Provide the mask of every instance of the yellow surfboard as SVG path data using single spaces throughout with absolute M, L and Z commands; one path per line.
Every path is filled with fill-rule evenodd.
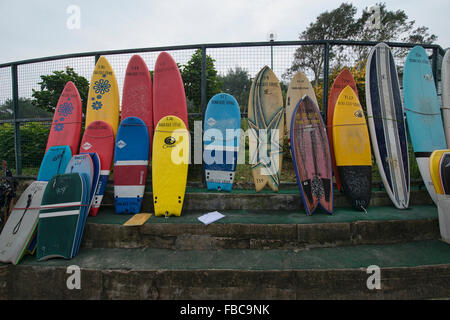
M 280 183 L 280 174 L 282 166 L 282 154 L 284 127 L 284 111 L 282 94 L 279 82 L 276 76 L 270 68 L 265 66 L 256 76 L 252 84 L 249 97 L 248 112 L 249 142 L 249 154 L 256 191 L 258 192 L 263 189 L 266 184 L 270 186 L 272 190 L 277 191 Z
M 303 72 L 299 71 L 291 78 L 290 82 L 286 96 L 286 127 L 285 129 L 288 140 L 290 137 L 290 132 L 292 116 L 295 109 L 300 100 L 304 95 L 308 95 L 313 101 L 318 106 L 316 95 L 311 83 L 307 77 Z
M 159 121 L 155 129 L 153 144 L 152 175 L 154 210 L 156 216 L 169 216 L 171 215 L 180 216 L 182 209 L 186 187 L 190 147 L 189 133 L 183 121 L 179 118 L 175 116 L 165 116 Z
M 363 110 L 360 104 L 359 100 L 354 91 L 350 86 L 346 86 L 338 97 L 333 116 L 333 140 L 336 163 L 341 179 L 343 188 L 347 198 L 354 208 L 359 210 L 367 208 L 369 204 L 371 193 L 371 169 L 372 163 L 370 142 L 368 129 Z
M 444 194 L 442 183 L 440 176 L 440 160 L 444 153 L 449 152 L 450 152 L 450 149 L 446 149 L 444 150 L 437 150 L 433 151 L 431 155 L 430 154 L 429 163 L 430 173 L 433 184 L 437 194 Z
M 104 121 L 110 124 L 116 136 L 119 122 L 119 94 L 117 81 L 113 70 L 107 59 L 103 55 L 98 60 L 91 78 L 86 111 L 86 127 L 92 122 L 98 120 Z

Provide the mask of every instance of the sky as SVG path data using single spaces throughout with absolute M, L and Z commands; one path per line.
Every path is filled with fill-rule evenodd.
M 86 0 L 26 0 L 0 0 L 0 64 L 20 60 L 72 53 L 107 50 L 210 43 L 267 41 L 269 32 L 276 33 L 276 41 L 286 41 L 297 40 L 299 34 L 323 12 L 332 10 L 338 7 L 343 1 L 325 0 L 229 0 L 224 1 L 208 0 L 130 0 L 126 1 Z M 406 0 L 386 1 L 388 10 L 404 10 L 410 20 L 415 20 L 417 25 L 428 27 L 430 32 L 438 36 L 437 44 L 444 48 L 450 47 L 449 18 L 450 0 L 430 0 L 426 1 Z M 351 1 L 357 8 L 359 17 L 363 9 L 376 3 L 376 0 Z M 76 11 L 70 10 L 75 5 Z

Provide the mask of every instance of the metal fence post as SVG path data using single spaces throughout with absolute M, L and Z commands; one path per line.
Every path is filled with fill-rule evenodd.
M 20 126 L 20 122 L 18 121 L 19 115 L 19 101 L 18 82 L 17 67 L 16 63 L 11 65 L 12 83 L 13 107 L 14 135 L 15 149 L 16 175 L 22 175 L 22 160 L 21 143 Z
M 201 110 L 202 118 L 201 116 L 202 126 L 202 138 L 203 136 L 203 126 L 204 120 L 207 104 L 207 65 L 206 46 L 202 46 L 201 48 L 202 52 L 201 71 Z M 202 159 L 203 172 L 202 177 L 202 182 L 205 187 L 206 185 L 206 180 L 203 159 L 203 143 L 201 143 L 202 147 L 201 149 Z
M 324 65 L 323 86 L 323 95 L 322 99 L 323 101 L 322 116 L 324 120 L 325 124 L 327 120 L 328 99 L 328 90 L 329 70 L 329 54 L 330 46 L 329 42 L 326 42 L 324 48 Z

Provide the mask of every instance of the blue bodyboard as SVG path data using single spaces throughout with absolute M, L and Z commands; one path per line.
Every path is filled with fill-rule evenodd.
M 64 173 L 65 169 L 67 165 L 71 159 L 72 155 L 71 150 L 69 146 L 53 146 L 47 150 L 42 161 L 37 179 L 39 181 L 50 181 L 54 175 Z
M 79 250 L 86 221 L 89 210 L 89 206 L 91 202 L 92 196 L 92 192 L 91 192 L 94 176 L 94 165 L 91 156 L 88 154 L 82 154 L 73 156 L 66 168 L 66 173 L 79 173 L 82 178 L 83 182 L 82 210 L 81 208 L 75 236 L 72 252 L 72 257 L 76 256 Z
M 149 153 L 149 136 L 147 127 L 142 119 L 135 117 L 128 117 L 120 122 L 117 134 L 115 147 L 114 160 L 114 190 L 115 210 L 117 214 L 126 213 L 132 214 L 139 213 L 142 203 L 145 187 L 148 167 Z

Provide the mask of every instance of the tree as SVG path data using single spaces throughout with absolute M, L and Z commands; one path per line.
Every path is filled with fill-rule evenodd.
M 33 105 L 43 110 L 53 113 L 57 105 L 58 100 L 67 82 L 72 81 L 77 88 L 82 101 L 83 111 L 85 115 L 89 88 L 89 81 L 83 77 L 78 75 L 72 68 L 66 67 L 65 71 L 55 71 L 50 75 L 42 75 L 41 77 L 42 81 L 39 83 L 40 87 L 40 91 L 32 89 Z
M 46 118 L 51 117 L 54 115 L 47 111 L 37 108 L 33 104 L 33 100 L 26 98 L 19 98 L 19 106 L 18 110 L 19 112 L 17 116 L 19 118 Z M 7 99 L 0 107 L 0 120 L 5 120 L 12 119 L 14 110 L 13 103 L 13 99 Z
M 200 109 L 201 103 L 201 84 L 202 62 L 202 49 L 197 49 L 188 62 L 182 68 L 181 74 L 184 82 L 186 96 L 193 104 L 198 109 Z M 215 60 L 207 55 L 206 58 L 206 70 L 207 74 L 206 79 L 206 93 L 208 101 L 213 96 L 221 91 L 221 83 L 214 66 Z
M 423 26 L 416 26 L 415 21 L 409 19 L 407 15 L 403 10 L 389 11 L 384 3 L 378 3 L 380 18 L 379 24 L 374 28 L 368 22 L 373 14 L 367 9 L 363 10 L 361 17 L 356 17 L 357 8 L 350 3 L 342 3 L 339 7 L 331 11 L 326 11 L 318 16 L 315 22 L 310 24 L 307 29 L 298 35 L 300 40 L 324 40 L 331 39 L 338 40 L 383 41 L 425 43 L 433 43 L 438 37 L 428 33 L 428 28 Z M 318 85 L 323 68 L 324 45 L 311 45 L 298 48 L 294 55 L 294 61 L 292 65 L 283 76 L 287 78 L 298 70 L 313 72 L 315 85 Z M 344 65 L 354 65 L 366 57 L 370 48 L 365 46 L 353 47 L 353 52 L 346 50 L 344 46 L 333 46 L 330 51 L 330 68 L 338 68 Z M 394 50 L 394 55 L 401 56 L 405 54 L 405 50 Z
M 225 76 L 219 76 L 219 79 L 222 84 L 222 91 L 231 95 L 235 97 L 240 107 L 241 111 L 245 111 L 247 107 L 250 89 L 252 82 L 249 72 L 239 67 L 234 68 L 236 69 L 229 69 Z

